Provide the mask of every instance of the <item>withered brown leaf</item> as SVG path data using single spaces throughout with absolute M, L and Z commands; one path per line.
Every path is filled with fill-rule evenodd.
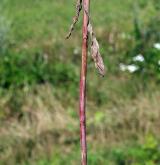
M 90 18 L 89 14 L 83 5 L 83 1 L 81 0 L 77 0 L 76 11 L 76 15 L 73 19 L 73 23 L 71 25 L 70 30 L 67 36 L 66 35 L 66 39 L 67 39 L 71 36 L 72 32 L 73 31 L 75 26 L 78 21 L 80 13 L 82 9 L 82 6 L 84 10 L 88 17 L 88 33 L 90 34 L 91 42 L 91 55 L 95 63 L 95 66 L 98 70 L 100 74 L 100 75 L 104 76 L 105 74 L 105 68 L 103 60 L 100 53 L 99 46 L 98 42 L 93 31 L 93 30 L 92 26 L 90 22 Z
M 91 23 L 89 23 L 88 26 L 88 31 L 90 35 L 91 39 L 91 55 L 95 63 L 95 67 L 98 69 L 99 73 L 103 76 L 105 75 L 105 68 L 103 60 L 100 53 L 99 46 L 98 42 L 93 31 L 93 29 Z

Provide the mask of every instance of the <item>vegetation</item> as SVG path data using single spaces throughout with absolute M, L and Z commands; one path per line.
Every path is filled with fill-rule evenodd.
M 63 164 L 74 165 L 80 163 L 79 138 L 78 101 L 79 72 L 81 49 L 81 39 L 80 24 L 78 25 L 71 40 L 65 41 L 65 37 L 69 27 L 74 10 L 75 1 L 35 0 L 1 0 L 0 14 L 0 133 L 0 165 L 59 165 Z M 101 51 L 107 70 L 106 76 L 102 79 L 97 73 L 89 55 L 87 94 L 87 138 L 89 145 L 89 164 L 130 165 L 156 165 L 160 164 L 159 137 L 159 127 L 160 121 L 159 104 L 160 92 L 159 94 L 160 68 L 160 25 L 159 8 L 160 4 L 158 0 L 137 0 L 133 2 L 132 0 L 93 0 L 91 5 L 92 21 L 96 28 L 94 29 L 101 46 Z

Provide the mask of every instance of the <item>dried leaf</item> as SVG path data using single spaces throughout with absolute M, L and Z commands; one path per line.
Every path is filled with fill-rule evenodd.
M 82 0 L 77 0 L 76 9 L 76 15 L 73 19 L 73 23 L 71 25 L 69 32 L 66 37 L 66 39 L 70 38 L 70 36 L 71 36 L 75 26 L 78 21 L 80 13 L 82 9 Z
M 98 69 L 99 73 L 103 76 L 105 75 L 105 68 L 104 63 L 99 50 L 99 45 L 94 33 L 93 30 L 92 26 L 90 22 L 90 17 L 88 12 L 83 5 L 83 1 L 81 0 L 77 0 L 76 11 L 76 15 L 73 20 L 73 22 L 70 28 L 70 30 L 67 36 L 66 35 L 66 39 L 67 39 L 71 36 L 72 32 L 73 31 L 75 26 L 78 21 L 80 13 L 82 9 L 82 6 L 84 10 L 88 17 L 88 31 L 90 35 L 91 39 L 91 54 L 93 59 L 95 63 L 95 67 Z
M 99 45 L 97 40 L 94 34 L 93 29 L 91 24 L 89 23 L 88 27 L 88 31 L 90 35 L 91 39 L 91 55 L 95 63 L 95 67 L 98 69 L 99 73 L 103 76 L 105 75 L 105 68 L 104 63 L 99 50 Z

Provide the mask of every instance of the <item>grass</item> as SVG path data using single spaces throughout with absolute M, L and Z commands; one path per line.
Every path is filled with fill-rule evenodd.
M 52 42 L 57 42 L 57 40 L 63 43 L 64 37 L 68 29 L 74 13 L 74 9 L 75 3 L 73 0 L 69 2 L 62 0 L 59 2 L 47 0 L 37 1 L 32 2 L 31 0 L 27 1 L 14 0 L 14 1 L 7 0 L 7 1 L 2 2 L 3 7 L 2 12 L 5 17 L 12 23 L 11 34 L 18 48 L 22 48 L 20 47 L 28 44 L 31 49 L 35 47 L 42 48 L 41 46 L 46 42 L 52 44 Z M 91 4 L 91 8 L 92 18 L 95 25 L 96 29 L 102 30 L 104 29 L 109 31 L 114 26 L 118 31 L 129 32 L 133 29 L 132 23 L 133 19 L 133 13 L 134 4 L 131 0 L 125 1 L 120 0 L 120 1 L 115 0 L 106 2 L 105 0 L 100 0 L 98 3 L 94 0 Z M 149 0 L 147 7 L 143 7 L 140 14 L 143 19 L 145 15 L 145 17 L 144 21 L 149 20 L 154 13 L 154 9 L 153 4 Z M 74 33 L 74 39 L 77 35 L 79 38 L 80 34 L 76 34 Z M 79 25 L 76 31 L 80 30 L 80 23 Z M 151 13 L 146 16 L 146 14 L 149 12 Z M 139 5 L 143 2 L 139 1 Z M 94 6 L 97 6 L 95 11 Z M 123 5 L 119 5 L 122 3 L 123 1 Z
M 77 102 L 78 98 L 78 79 L 81 48 L 81 20 L 69 41 L 64 39 L 68 31 L 74 12 L 75 1 L 59 0 L 61 1 L 49 0 L 34 1 L 30 0 L 2 0 L 0 9 L 1 15 L 6 21 L 2 26 L 6 26 L 9 31 L 4 34 L 6 38 L 4 43 L 5 51 L 1 51 L 0 68 L 0 164 L 13 165 L 45 165 L 74 164 L 79 164 L 80 157 L 79 144 L 79 127 Z M 119 71 L 119 64 L 126 53 L 133 48 L 134 42 L 134 25 L 133 21 L 135 16 L 134 11 L 138 10 L 138 16 L 143 28 L 147 26 L 151 19 L 158 13 L 155 1 L 136 0 L 133 4 L 133 0 L 98 0 L 100 1 L 92 0 L 91 7 L 92 19 L 97 37 L 100 42 L 101 50 L 107 69 L 107 73 L 105 78 L 99 77 L 89 56 L 88 73 L 87 98 L 87 120 L 88 132 L 87 136 L 89 145 L 89 164 L 93 165 L 99 164 L 120 165 L 124 164 L 139 165 L 156 165 L 159 152 L 156 147 L 159 143 L 159 105 L 158 101 L 160 97 L 159 92 L 159 86 L 155 80 L 150 80 L 127 73 L 123 73 Z M 146 138 L 149 139 L 146 143 Z
M 78 164 L 80 158 L 79 143 L 79 131 L 78 112 L 75 113 L 76 105 L 68 107 L 62 105 L 60 100 L 56 98 L 55 89 L 49 85 L 42 85 L 37 87 L 34 89 L 24 89 L 24 94 L 21 104 L 21 113 L 19 113 L 13 117 L 10 117 L 1 123 L 1 133 L 0 137 L 1 155 L 1 159 L 2 165 L 4 162 L 10 165 L 10 163 L 16 164 L 16 162 L 20 164 L 26 163 L 33 164 L 68 164 Z M 89 146 L 89 162 L 92 164 L 97 164 L 98 162 L 102 164 L 113 162 L 113 164 L 119 164 L 121 160 L 130 159 L 128 155 L 131 151 L 132 157 L 138 162 L 142 160 L 145 161 L 140 154 L 140 158 L 136 156 L 141 148 L 137 147 L 133 148 L 132 144 L 136 143 L 136 145 L 145 146 L 146 136 L 154 135 L 150 145 L 159 144 L 157 141 L 159 134 L 159 103 L 158 105 L 159 96 L 159 92 L 153 92 L 150 96 L 148 92 L 139 94 L 139 97 L 137 97 L 132 100 L 128 99 L 124 104 L 123 98 L 119 99 L 118 101 L 114 100 L 114 106 L 110 104 L 98 106 L 98 112 L 97 109 L 97 105 L 92 102 L 88 102 L 87 110 L 88 122 L 88 137 L 87 135 Z M 1 97 L 2 108 L 7 110 L 9 103 L 6 104 L 6 96 L 2 99 Z M 131 145 L 127 151 L 124 147 L 129 145 Z M 147 154 L 143 148 L 141 152 Z M 11 103 L 15 105 L 13 101 Z

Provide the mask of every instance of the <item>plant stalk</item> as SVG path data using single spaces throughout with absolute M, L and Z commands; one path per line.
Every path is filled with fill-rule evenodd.
M 82 57 L 81 66 L 80 83 L 80 100 L 79 104 L 80 122 L 80 132 L 81 150 L 81 165 L 87 165 L 87 150 L 86 133 L 86 84 L 87 66 L 87 58 L 88 40 L 88 25 L 89 19 L 87 13 L 89 13 L 89 10 L 90 0 L 83 0 L 83 8 L 84 6 L 83 15 L 83 19 L 82 36 Z

